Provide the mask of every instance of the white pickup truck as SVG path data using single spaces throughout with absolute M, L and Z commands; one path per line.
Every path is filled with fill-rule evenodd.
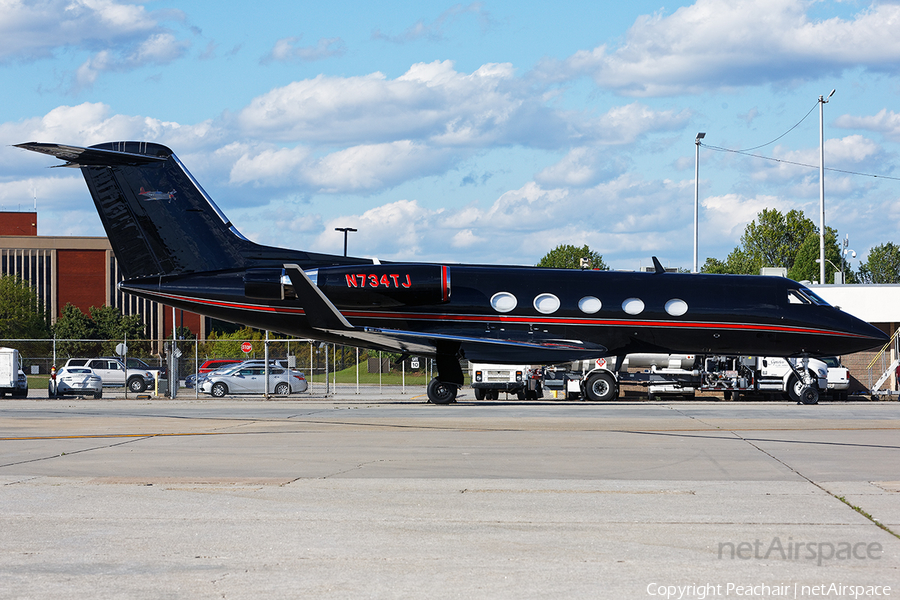
M 85 366 L 91 369 L 101 378 L 104 387 L 123 387 L 127 385 L 129 392 L 140 393 L 154 385 L 154 377 L 148 370 L 131 368 L 126 369 L 120 359 L 105 357 L 91 359 L 81 358 L 70 358 L 64 366 Z

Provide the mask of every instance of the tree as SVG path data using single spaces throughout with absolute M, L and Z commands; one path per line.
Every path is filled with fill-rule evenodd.
M 127 340 L 127 353 L 131 356 L 147 356 L 150 348 L 148 343 L 137 343 L 146 338 L 146 326 L 139 314 L 124 316 L 119 309 L 108 305 L 98 307 L 90 306 L 90 318 L 94 325 L 97 338 L 104 341 L 100 351 L 102 355 L 113 356 L 117 345 Z
M 7 275 L 2 275 L 0 279 L 0 339 L 32 339 L 47 338 L 50 334 L 43 308 L 36 293 L 28 284 L 19 277 Z
M 818 281 L 821 275 L 818 260 L 820 256 L 820 238 L 817 229 L 808 235 L 798 250 L 792 268 L 788 271 L 787 276 L 796 281 Z M 826 226 L 825 241 L 825 256 L 826 260 L 825 281 L 820 283 L 834 282 L 834 273 L 840 271 L 841 263 L 841 252 L 838 243 L 836 230 Z M 844 270 L 845 283 L 856 283 L 856 277 L 848 265 Z
M 71 303 L 67 303 L 52 329 L 54 337 L 60 340 L 80 340 L 80 341 L 60 343 L 57 347 L 58 353 L 65 356 L 94 356 L 99 354 L 100 349 L 97 343 L 83 341 L 96 339 L 96 326 L 91 319 L 76 306 Z
M 890 242 L 871 248 L 865 262 L 860 264 L 859 271 L 859 279 L 861 283 L 872 284 L 893 284 L 900 283 L 900 246 Z
M 721 272 L 737 274 L 759 274 L 761 267 L 782 267 L 791 270 L 800 247 L 810 234 L 818 232 L 816 226 L 801 211 L 793 210 L 783 214 L 776 209 L 764 209 L 746 228 L 741 238 L 740 245 L 733 250 L 724 263 L 716 259 L 712 264 L 708 259 L 702 272 Z M 719 270 L 712 271 L 707 268 Z
M 585 245 L 580 248 L 570 245 L 559 245 L 543 257 L 536 266 L 541 267 L 554 268 L 581 269 L 581 258 L 586 258 L 590 260 L 592 269 L 607 270 L 608 267 L 603 260 L 602 255 L 590 249 L 588 245 Z
M 119 309 L 108 305 L 98 307 L 90 306 L 90 317 L 96 328 L 96 334 L 98 338 L 108 340 L 137 339 L 143 339 L 146 334 L 146 326 L 139 315 L 133 315 L 123 316 Z

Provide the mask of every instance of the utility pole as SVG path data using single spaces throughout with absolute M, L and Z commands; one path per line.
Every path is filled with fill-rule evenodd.
M 693 257 L 693 273 L 699 273 L 698 237 L 699 207 L 699 149 L 701 144 L 701 140 L 705 138 L 705 133 L 702 132 L 697 134 L 695 141 L 695 184 L 694 219 L 694 234 Z
M 820 237 L 820 284 L 825 284 L 825 214 L 824 169 L 824 106 L 834 94 L 835 90 L 833 89 L 826 99 L 820 95 L 818 100 L 820 111 L 820 162 L 819 166 L 820 176 L 820 217 L 819 221 Z

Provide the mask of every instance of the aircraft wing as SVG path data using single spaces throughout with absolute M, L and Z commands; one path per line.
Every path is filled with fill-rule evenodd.
M 349 342 L 359 342 L 409 354 L 435 354 L 439 347 L 458 346 L 469 360 L 490 361 L 514 360 L 520 352 L 530 357 L 529 362 L 558 362 L 603 356 L 607 349 L 600 345 L 579 340 L 546 339 L 538 341 L 528 342 L 518 340 L 489 338 L 383 328 L 357 327 L 352 325 L 297 264 L 284 264 L 285 272 L 290 279 L 311 326 L 331 335 L 345 339 Z

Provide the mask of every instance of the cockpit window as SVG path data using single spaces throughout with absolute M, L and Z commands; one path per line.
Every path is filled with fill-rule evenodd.
M 828 302 L 816 294 L 808 288 L 801 288 L 801 292 L 809 298 L 813 304 L 821 306 L 829 306 Z
M 788 290 L 788 300 L 790 304 L 803 304 L 810 305 L 829 306 L 829 304 L 823 299 L 807 288 L 800 288 L 798 289 L 792 289 Z
M 788 290 L 788 298 L 789 304 L 811 304 L 811 301 L 803 295 L 797 290 Z

